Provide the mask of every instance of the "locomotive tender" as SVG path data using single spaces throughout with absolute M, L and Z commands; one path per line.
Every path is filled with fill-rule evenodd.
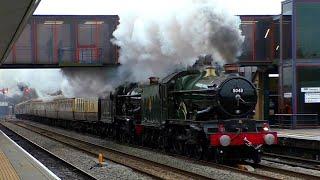
M 223 74 L 218 76 L 213 68 L 208 68 L 204 71 L 190 70 L 173 73 L 160 81 L 154 77 L 150 77 L 150 84 L 131 83 L 120 86 L 107 98 L 72 98 L 58 99 L 51 101 L 42 101 L 32 100 L 15 105 L 16 118 L 31 119 L 50 124 L 106 136 L 125 143 L 132 143 L 190 156 L 197 158 L 211 159 L 220 163 L 226 160 L 243 160 L 250 159 L 257 163 L 261 161 L 262 145 L 277 144 L 277 133 L 269 131 L 269 127 L 266 121 L 250 119 L 257 102 L 257 94 L 255 86 L 248 80 L 235 74 Z

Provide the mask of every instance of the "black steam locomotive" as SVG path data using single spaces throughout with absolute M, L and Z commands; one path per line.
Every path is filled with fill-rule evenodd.
M 262 145 L 277 144 L 277 133 L 269 131 L 269 127 L 266 121 L 251 119 L 257 100 L 256 87 L 248 80 L 235 74 L 223 74 L 218 76 L 213 68 L 208 68 L 204 71 L 191 70 L 174 73 L 161 80 L 151 76 L 149 84 L 130 83 L 120 86 L 105 99 L 92 99 L 76 98 L 58 99 L 50 102 L 36 101 L 30 101 L 16 105 L 16 117 L 21 118 L 30 118 L 50 124 L 59 124 L 64 127 L 76 129 L 110 137 L 124 143 L 138 144 L 180 154 L 191 156 L 198 159 L 204 158 L 213 160 L 220 163 L 226 160 L 241 160 L 250 159 L 257 163 L 261 161 Z

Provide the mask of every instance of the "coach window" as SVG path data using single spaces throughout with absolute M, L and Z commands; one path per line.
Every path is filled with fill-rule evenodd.
M 81 102 L 82 107 L 81 105 L 81 109 L 83 109 L 80 111 L 85 112 L 85 105 L 83 99 Z
M 79 106 L 78 99 L 76 99 L 76 105 L 75 103 L 76 109 L 77 112 L 79 110 Z

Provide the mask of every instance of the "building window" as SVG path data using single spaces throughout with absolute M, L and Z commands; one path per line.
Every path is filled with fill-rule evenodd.
M 314 77 L 320 77 L 320 67 L 306 67 L 300 66 L 298 67 L 297 68 L 297 82 L 298 102 L 298 107 L 299 105 L 298 111 L 302 113 L 306 113 L 319 112 L 320 115 L 320 98 L 316 98 L 318 97 L 315 95 L 320 95 L 320 81 Z M 309 95 L 314 95 L 315 98 L 309 99 L 308 98 Z
M 320 81 L 315 78 L 320 76 L 320 66 L 311 66 L 307 67 L 303 66 L 298 66 L 297 69 L 297 104 L 298 108 L 297 110 L 299 114 L 301 114 L 298 118 L 298 123 L 309 124 L 317 124 L 318 122 L 318 116 L 320 113 Z
M 256 24 L 256 28 L 255 45 L 255 60 L 258 61 L 271 61 L 271 49 L 273 37 L 273 32 L 272 23 L 271 19 L 267 18 L 268 19 L 263 19 L 259 20 Z
M 312 3 L 308 2 L 310 3 L 297 3 L 296 11 L 297 13 L 297 58 L 304 59 L 316 58 L 320 58 L 320 41 L 319 43 L 320 35 L 320 25 L 315 17 L 320 17 L 320 3 Z
M 278 108 L 280 108 L 280 112 L 282 112 L 286 114 L 292 114 L 292 67 L 290 66 L 286 66 L 288 67 L 283 67 L 282 72 L 283 70 L 282 77 L 282 90 L 281 99 L 283 100 L 281 104 L 283 104 Z
M 282 8 L 281 25 L 281 45 L 282 59 L 291 59 L 292 57 L 292 2 L 288 2 L 290 3 L 286 3 L 282 4 Z
M 253 51 L 254 47 L 253 48 L 254 42 L 254 34 L 255 22 L 253 21 L 243 21 L 241 25 L 242 34 L 245 37 L 244 42 L 242 46 L 242 51 L 243 49 L 241 56 L 238 58 L 242 61 L 253 61 L 254 59 L 253 55 Z

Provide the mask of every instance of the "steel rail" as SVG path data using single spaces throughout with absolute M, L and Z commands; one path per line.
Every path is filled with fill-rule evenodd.
M 101 153 L 104 154 L 105 158 L 118 164 L 123 165 L 143 174 L 150 176 L 156 179 L 202 179 L 212 179 L 212 178 L 180 169 L 163 164 L 152 161 L 145 159 L 140 158 L 136 156 L 130 155 L 114 149 L 102 146 L 95 144 L 79 139 L 62 134 L 51 131 L 38 127 L 29 124 L 15 123 L 18 126 L 26 129 L 59 142 L 71 147 L 92 155 L 96 157 Z
M 276 173 L 283 175 L 289 176 L 294 178 L 298 178 L 312 180 L 319 180 L 320 178 L 320 176 L 312 175 L 314 174 L 309 174 L 298 172 L 291 170 L 285 169 L 274 167 L 267 165 L 260 164 L 246 163 L 257 169 L 259 169 L 265 171 Z
M 159 163 L 145 159 L 122 152 L 111 148 L 102 146 L 73 137 L 67 136 L 69 135 L 62 134 L 33 125 L 21 122 L 19 123 L 14 123 L 14 124 L 47 137 L 53 139 L 55 135 L 60 136 L 64 138 L 72 139 L 72 141 L 76 141 L 87 145 L 95 149 L 100 149 L 100 151 L 107 151 L 109 155 L 105 157 L 113 162 L 121 164 L 125 166 L 129 166 L 126 163 L 120 162 L 110 156 L 113 153 L 126 157 L 125 159 L 131 158 L 138 159 L 138 161 L 145 162 L 152 165 L 163 168 L 169 171 L 173 171 L 177 173 L 183 174 L 189 178 L 200 179 L 212 179 L 212 178 L 191 172 L 180 169 L 164 164 Z M 255 177 L 259 179 L 279 179 L 275 178 L 261 174 L 244 170 L 237 168 L 219 164 L 213 163 L 201 163 L 201 165 L 205 165 L 214 168 L 238 173 L 252 177 Z M 129 167 L 144 174 L 150 175 L 155 178 L 166 179 L 156 174 L 150 174 L 146 172 L 140 168 L 136 169 L 136 167 Z M 71 144 L 62 140 L 56 140 L 61 142 L 70 146 Z M 97 151 L 93 152 L 90 149 L 90 154 L 97 156 Z M 200 164 L 196 160 L 195 163 Z M 78 149 L 78 146 L 75 147 Z
M 320 171 L 320 161 L 313 160 L 309 159 L 306 159 L 298 157 L 283 155 L 271 153 L 264 153 L 262 159 L 266 160 L 267 161 L 273 162 L 286 164 L 288 165 L 301 167 L 309 169 L 316 170 Z M 279 160 L 273 159 L 271 158 L 276 158 Z M 287 160 L 288 161 L 283 161 L 283 160 Z
M 14 130 L 7 126 L 3 123 L 1 121 L 1 125 L 5 128 L 6 128 L 17 135 L 21 138 L 25 139 L 27 142 L 31 144 L 40 149 L 48 154 L 52 157 L 66 164 L 82 174 L 88 177 L 88 179 L 98 179 L 85 171 L 74 165 L 65 160 L 51 152 L 47 149 L 34 142 L 28 138 L 24 136 L 20 133 Z

